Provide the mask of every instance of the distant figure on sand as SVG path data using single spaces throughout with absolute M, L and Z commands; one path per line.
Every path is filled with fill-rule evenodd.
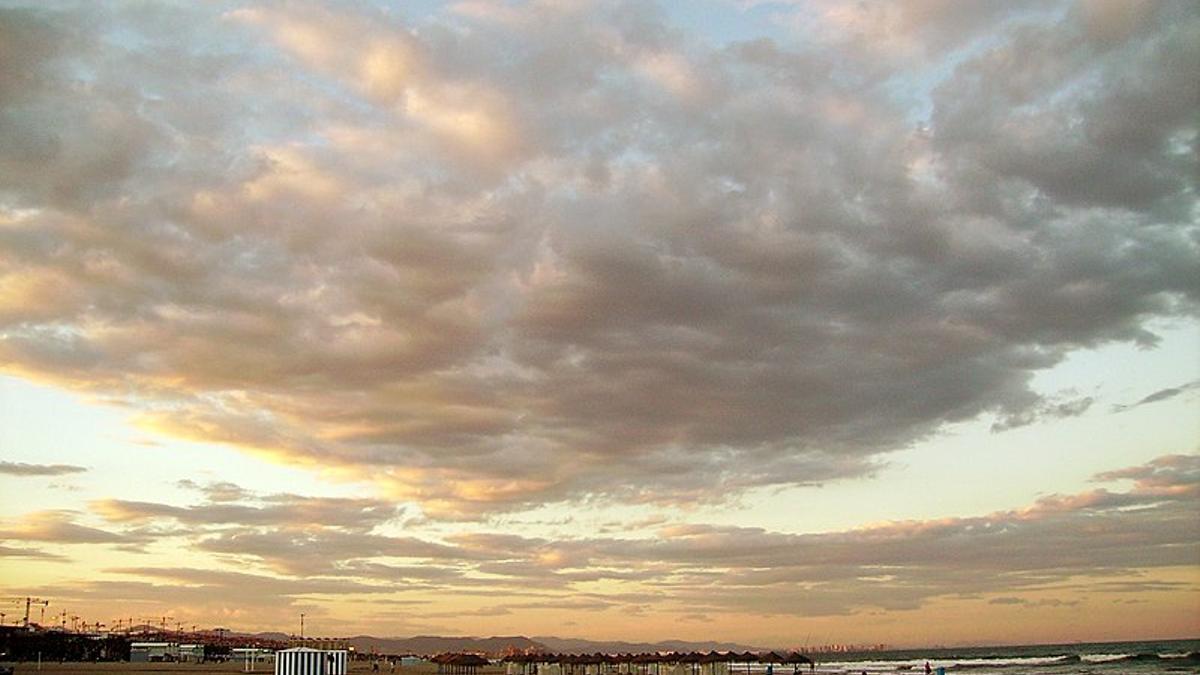
M 924 667 L 924 671 L 926 675 L 930 675 L 932 671 L 932 669 L 929 662 L 927 661 L 926 660 Z

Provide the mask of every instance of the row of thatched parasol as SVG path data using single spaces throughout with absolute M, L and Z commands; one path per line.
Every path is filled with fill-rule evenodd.
M 627 654 L 550 654 L 542 653 L 507 655 L 502 661 L 513 663 L 539 663 L 569 665 L 668 664 L 744 663 L 787 664 L 812 664 L 811 658 L 797 652 L 789 652 L 782 654 L 775 652 L 756 653 L 750 652 L 713 652 L 702 653 L 697 652 L 681 653 L 676 652 Z
M 439 675 L 473 675 L 479 667 L 489 665 L 489 660 L 477 654 L 467 653 L 445 653 L 434 656 L 430 660 L 436 664 Z

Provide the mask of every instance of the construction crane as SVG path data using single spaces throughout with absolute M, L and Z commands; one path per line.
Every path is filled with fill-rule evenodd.
M 30 613 L 32 605 L 37 604 L 43 607 L 48 606 L 49 601 L 34 597 L 26 596 L 25 597 L 9 598 L 9 602 L 21 603 L 25 603 L 25 608 L 23 620 L 23 626 L 28 628 L 29 625 Z
M 159 631 L 162 635 L 166 635 L 168 631 L 167 630 L 168 622 L 174 621 L 174 617 L 170 616 L 161 615 L 156 617 L 151 616 L 145 617 L 140 617 L 139 621 L 143 622 L 147 628 L 152 630 L 156 622 L 159 627 Z

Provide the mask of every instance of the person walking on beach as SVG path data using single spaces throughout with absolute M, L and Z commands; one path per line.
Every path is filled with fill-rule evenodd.
M 932 671 L 932 669 L 929 662 L 927 661 L 926 660 L 924 667 L 925 675 L 930 675 Z

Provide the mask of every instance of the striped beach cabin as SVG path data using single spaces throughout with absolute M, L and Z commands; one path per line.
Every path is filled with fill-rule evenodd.
M 291 648 L 277 652 L 275 662 L 275 675 L 346 675 L 348 667 L 348 650 L 324 650 L 308 648 Z

